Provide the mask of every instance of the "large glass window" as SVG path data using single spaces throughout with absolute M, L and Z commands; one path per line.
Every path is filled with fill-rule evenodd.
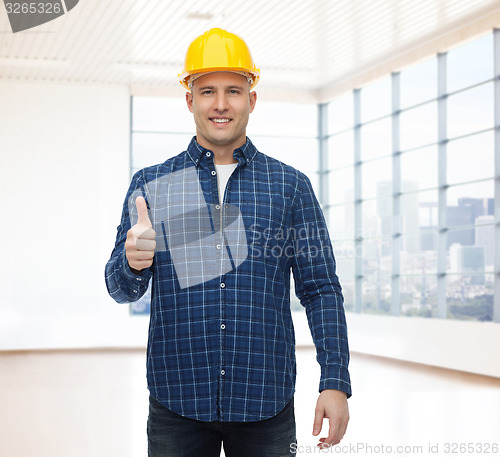
M 481 320 L 500 320 L 500 316 L 494 317 L 494 276 L 495 234 L 500 228 L 495 225 L 494 206 L 495 187 L 500 185 L 495 169 L 495 96 L 493 33 L 405 69 L 334 100 L 328 107 L 329 124 L 329 222 L 333 232 L 342 238 L 343 254 L 338 263 L 340 273 L 346 262 L 345 279 L 348 283 L 347 308 L 366 313 Z M 360 125 L 342 124 L 342 111 L 348 113 L 349 119 L 360 119 Z
M 401 178 L 402 182 L 414 182 L 418 190 L 433 188 L 436 188 L 438 181 L 437 175 L 438 157 L 438 149 L 436 144 L 428 147 L 416 149 L 401 154 L 400 158 L 401 164 Z
M 332 136 L 328 139 L 328 151 L 335 151 L 335 153 L 330 155 L 330 166 L 334 167 L 337 169 L 347 166 L 351 166 L 354 162 L 354 134 L 352 128 L 346 131 Z
M 400 104 L 401 108 L 406 108 L 420 104 L 437 98 L 437 59 L 435 57 L 403 70 L 400 75 Z
M 486 179 L 490 179 L 494 177 L 494 133 L 492 129 L 484 133 L 476 134 L 455 140 L 450 141 L 447 146 L 447 182 L 450 184 L 455 184 L 463 182 Z
M 494 106 L 492 102 L 494 98 L 493 89 L 493 83 L 488 83 L 463 91 L 449 97 L 447 103 L 448 137 L 452 138 L 486 129 L 492 129 L 494 122 Z
M 354 115 L 353 96 L 352 91 L 340 97 L 328 104 L 328 110 L 329 132 L 334 133 L 352 128 L 354 124 Z
M 131 148 L 131 174 L 147 166 L 161 163 L 185 150 L 194 133 L 194 128 L 192 117 L 183 99 L 171 98 L 133 97 L 132 102 Z
M 316 195 L 319 195 L 319 163 L 317 133 L 318 121 L 318 107 L 314 104 L 284 103 L 258 101 L 254 111 L 250 115 L 247 134 L 259 151 L 264 153 L 294 167 L 308 175 Z
M 391 111 L 391 81 L 390 77 L 386 77 L 376 81 L 376 82 L 361 89 L 361 121 L 364 123 L 374 119 L 382 117 L 389 114 Z
M 488 34 L 481 38 L 460 46 L 447 53 L 447 90 L 451 92 L 480 83 L 493 78 L 494 68 L 493 34 Z
M 435 101 L 403 111 L 400 115 L 400 149 L 405 150 L 430 144 L 436 143 L 438 138 L 437 103 Z
M 379 157 L 388 156 L 391 154 L 392 137 L 391 136 L 391 119 L 387 117 L 377 121 L 365 124 L 361 128 L 361 145 L 362 159 L 366 160 Z

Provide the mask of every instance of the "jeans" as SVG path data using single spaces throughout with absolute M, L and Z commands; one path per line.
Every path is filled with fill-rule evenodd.
M 226 457 L 283 457 L 293 455 L 296 442 L 296 430 L 293 397 L 284 409 L 275 416 L 265 420 L 254 422 L 203 422 L 184 417 L 173 412 L 166 408 L 150 395 L 149 400 L 149 414 L 147 426 L 148 438 L 148 457 L 219 457 L 222 443 Z

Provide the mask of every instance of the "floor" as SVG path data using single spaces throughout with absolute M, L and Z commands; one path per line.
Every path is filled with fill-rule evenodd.
M 350 368 L 353 385 L 353 395 L 349 402 L 351 418 L 346 436 L 338 448 L 320 452 L 315 446 L 317 440 L 311 434 L 319 373 L 313 348 L 297 348 L 298 373 L 296 399 L 296 411 L 299 455 L 345 454 L 368 455 L 382 454 L 447 456 L 451 454 L 466 455 L 500 455 L 500 379 L 480 376 L 353 353 Z M 0 353 L 0 456 L 22 457 L 147 457 L 146 444 L 147 391 L 145 383 L 145 353 L 141 350 L 80 351 Z

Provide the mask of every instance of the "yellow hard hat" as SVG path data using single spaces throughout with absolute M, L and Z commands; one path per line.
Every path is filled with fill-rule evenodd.
M 219 71 L 227 71 L 247 74 L 251 83 L 251 89 L 256 85 L 260 77 L 260 69 L 256 68 L 251 55 L 250 50 L 242 38 L 219 28 L 214 28 L 209 30 L 194 40 L 189 46 L 186 54 L 183 72 L 178 75 L 180 83 L 190 91 L 189 80 L 192 75 L 199 73 L 205 73 Z

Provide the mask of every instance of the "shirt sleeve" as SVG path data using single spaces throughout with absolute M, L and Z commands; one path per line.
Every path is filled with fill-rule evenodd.
M 318 362 L 321 368 L 319 391 L 326 389 L 336 389 L 346 392 L 347 396 L 351 397 L 351 387 L 348 369 L 349 359 L 349 351 L 342 291 L 336 272 L 336 264 L 332 246 L 323 213 L 307 176 L 299 172 L 299 180 L 292 208 L 293 238 L 294 254 L 292 260 L 292 270 L 294 277 L 296 294 L 306 311 L 308 322 L 316 349 Z
M 125 253 L 125 243 L 128 231 L 131 227 L 131 216 L 129 207 L 130 203 L 135 201 L 135 196 L 142 195 L 146 198 L 141 172 L 137 172 L 134 176 L 131 183 L 124 202 L 123 207 L 121 222 L 117 229 L 117 234 L 114 248 L 110 258 L 105 267 L 105 279 L 108 292 L 113 299 L 119 303 L 126 303 L 136 301 L 142 297 L 146 291 L 152 274 L 151 268 L 147 268 L 143 270 L 138 274 L 134 273 L 129 266 Z

